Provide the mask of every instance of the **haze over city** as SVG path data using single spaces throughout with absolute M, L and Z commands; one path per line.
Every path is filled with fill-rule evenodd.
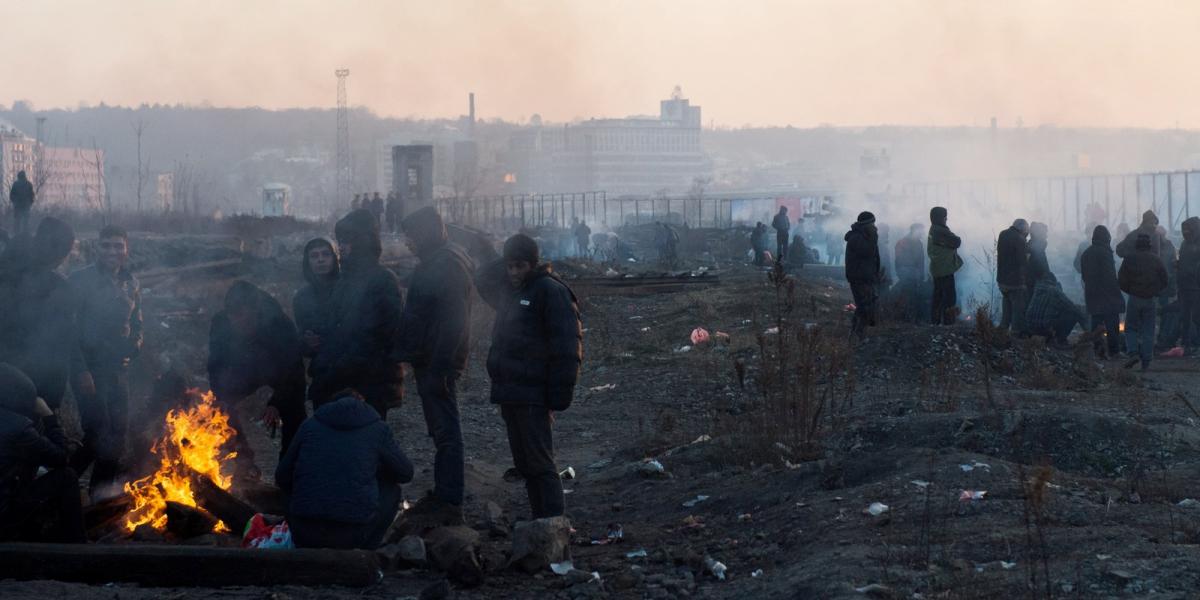
M 350 67 L 349 101 L 386 117 L 451 117 L 461 114 L 466 91 L 478 93 L 480 118 L 519 121 L 536 114 L 552 121 L 646 113 L 677 84 L 705 106 L 705 125 L 985 125 L 994 115 L 1002 124 L 1117 127 L 1200 127 L 1200 80 L 1193 76 L 1200 68 L 1200 4 L 1183 2 L 964 2 L 931 0 L 794 2 L 773 1 L 451 2 L 306 0 L 233 2 L 135 0 L 101 3 L 83 1 L 25 2 L 2 0 L 0 8 L 11 20 L 2 37 L 11 51 L 0 54 L 0 70 L 12 76 L 0 90 L 0 104 L 26 99 L 39 109 L 99 104 L 135 106 L 150 103 L 276 108 L 333 106 L 333 69 Z

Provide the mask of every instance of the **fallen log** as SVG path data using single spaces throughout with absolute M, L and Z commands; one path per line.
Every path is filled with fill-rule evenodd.
M 194 472 L 192 474 L 194 499 L 197 505 L 225 523 L 233 533 L 240 535 L 243 531 L 247 522 L 259 511 L 229 492 L 222 489 L 209 478 Z
M 72 544 L 0 543 L 0 579 L 68 581 L 95 584 L 114 582 L 132 582 L 147 586 L 200 586 L 204 587 L 290 585 L 334 585 L 364 587 L 377 583 L 381 576 L 375 553 L 361 550 L 296 549 L 292 550 L 268 550 L 166 545 L 94 545 Z

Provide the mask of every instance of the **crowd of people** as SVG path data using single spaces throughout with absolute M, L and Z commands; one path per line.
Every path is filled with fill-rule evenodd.
M 1040 335 L 1055 343 L 1064 343 L 1076 326 L 1095 335 L 1099 354 L 1115 358 L 1127 353 L 1126 367 L 1148 369 L 1156 350 L 1180 344 L 1186 355 L 1195 355 L 1200 342 L 1200 220 L 1194 216 L 1181 223 L 1182 242 L 1178 252 L 1153 211 L 1146 211 L 1138 228 L 1123 232 L 1114 248 L 1111 232 L 1103 225 L 1089 226 L 1090 240 L 1081 244 L 1074 263 L 1084 291 L 1084 305 L 1077 304 L 1066 294 L 1047 257 L 1049 229 L 1045 224 L 1018 219 L 996 237 L 995 278 L 1001 297 L 999 328 L 1020 336 Z M 930 209 L 928 235 L 923 224 L 912 224 L 908 235 L 897 241 L 889 257 L 885 228 L 876 224 L 874 214 L 862 211 L 845 236 L 845 274 L 855 306 L 851 332 L 861 338 L 866 327 L 876 323 L 881 295 L 889 294 L 903 318 L 914 322 L 927 319 L 936 326 L 956 323 L 959 313 L 955 275 L 965 264 L 959 253 L 963 240 L 948 227 L 948 211 L 941 206 Z
M 405 205 L 401 196 L 394 191 L 389 191 L 385 198 L 377 191 L 372 194 L 368 193 L 360 193 L 353 196 L 349 207 L 350 211 L 361 209 L 369 211 L 376 219 L 383 230 L 393 234 L 400 233 L 402 219 L 405 213 Z
M 463 438 L 456 387 L 468 363 L 471 316 L 476 295 L 496 311 L 487 363 L 491 400 L 501 407 L 515 468 L 525 480 L 534 519 L 564 514 L 563 493 L 555 463 L 552 430 L 554 413 L 570 407 L 582 358 L 582 332 L 577 299 L 541 257 L 536 240 L 519 233 L 505 241 L 501 258 L 477 268 L 467 252 L 449 240 L 440 214 L 424 207 L 397 221 L 406 243 L 420 261 L 405 289 L 380 260 L 382 247 L 379 211 L 373 206 L 356 208 L 335 224 L 335 241 L 317 237 L 306 244 L 301 264 L 305 286 L 294 295 L 290 316 L 277 299 L 247 280 L 234 281 L 210 324 L 207 367 L 209 387 L 232 420 L 238 477 L 256 477 L 259 469 L 238 415 L 241 402 L 265 388 L 271 392 L 260 421 L 282 433 L 275 483 L 290 496 L 287 519 L 298 547 L 373 548 L 398 513 L 402 484 L 411 482 L 414 470 L 387 421 L 388 412 L 402 403 L 405 377 L 411 374 L 434 448 L 433 489 L 405 513 L 435 525 L 462 524 L 465 491 Z M 94 263 L 64 278 L 58 271 L 76 244 L 73 229 L 60 219 L 45 216 L 34 231 L 17 234 L 0 255 L 0 298 L 8 308 L 0 322 L 0 540 L 84 542 L 80 481 L 85 476 L 93 501 L 119 491 L 121 483 L 136 476 L 150 446 L 130 447 L 128 372 L 143 348 L 140 286 L 128 269 L 129 237 L 119 226 L 104 227 L 93 242 Z M 67 438 L 58 420 L 68 385 L 73 393 L 83 433 L 81 440 Z

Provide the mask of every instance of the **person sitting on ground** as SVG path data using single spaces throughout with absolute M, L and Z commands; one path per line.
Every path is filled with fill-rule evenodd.
M 1126 314 L 1126 350 L 1131 357 L 1124 367 L 1131 368 L 1141 360 L 1142 372 L 1148 370 L 1154 351 L 1156 299 L 1168 283 L 1168 275 L 1165 265 L 1154 251 L 1151 234 L 1138 234 L 1136 245 L 1136 252 L 1123 261 L 1118 273 L 1118 280 L 1121 290 L 1128 295 Z
M 301 427 L 294 441 L 280 462 L 275 473 L 276 484 L 289 495 L 287 519 L 295 544 L 302 548 L 374 549 L 378 546 L 395 517 L 402 498 L 400 485 L 412 481 L 413 466 L 394 438 L 391 428 L 381 420 L 378 412 L 353 391 L 347 390 L 337 395 L 337 400 L 323 404 Z
M 15 367 L 0 362 L 0 540 L 75 543 L 86 542 L 77 475 L 67 466 L 69 452 L 65 435 L 55 419 L 48 418 L 53 414 L 48 406 L 37 394 L 33 382 Z M 45 468 L 49 471 L 37 477 L 38 467 Z
M 1055 343 L 1065 344 L 1076 324 L 1086 328 L 1087 324 L 1086 316 L 1082 308 L 1075 304 L 1066 296 L 1054 275 L 1047 271 L 1034 287 L 1026 315 L 1026 326 L 1030 334 L 1042 336 Z
M 1125 302 L 1119 287 L 1111 242 L 1111 236 L 1106 227 L 1099 225 L 1094 228 L 1091 245 L 1080 255 L 1079 268 L 1083 284 L 1087 311 L 1091 316 L 1091 331 L 1103 329 L 1108 344 L 1102 347 L 1111 358 L 1120 355 L 1120 335 L 1119 330 L 1120 316 L 1125 310 Z

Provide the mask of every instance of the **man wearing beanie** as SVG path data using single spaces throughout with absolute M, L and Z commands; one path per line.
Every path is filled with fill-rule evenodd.
M 333 310 L 329 340 L 323 340 L 310 366 L 312 378 L 308 393 L 315 409 L 345 388 L 353 388 L 386 420 L 387 408 L 399 405 L 403 395 L 401 366 L 394 349 L 403 302 L 396 277 L 378 263 L 382 250 L 378 220 L 367 210 L 358 208 L 336 223 L 335 233 L 341 256 L 342 274 L 335 286 L 331 298 Z
M 464 250 L 448 240 L 442 217 L 431 207 L 425 207 L 403 219 L 402 226 L 408 247 L 420 260 L 411 278 L 397 338 L 397 351 L 401 361 L 412 365 L 428 431 L 436 448 L 433 495 L 418 503 L 413 512 L 434 514 L 442 524 L 462 525 L 462 506 L 464 494 L 464 447 L 456 394 L 456 383 L 465 369 L 469 350 L 469 331 L 473 285 L 471 274 L 475 267 Z
M 1118 273 L 1118 282 L 1122 291 L 1129 295 L 1126 311 L 1126 346 L 1131 358 L 1125 365 L 1129 369 L 1140 361 L 1144 372 L 1148 369 L 1152 358 L 1155 332 L 1156 297 L 1168 286 L 1168 275 L 1164 262 L 1153 252 L 1153 241 L 1149 234 L 1138 234 L 1135 245 L 1135 254 L 1124 259 Z
M 564 497 L 554 458 L 552 431 L 553 413 L 570 407 L 582 357 L 582 334 L 577 301 L 572 291 L 553 274 L 549 264 L 539 264 L 539 249 L 534 239 L 518 233 L 505 242 L 502 258 L 486 266 L 476 277 L 481 296 L 497 311 L 487 365 L 491 384 L 491 401 L 501 406 L 515 467 L 524 477 L 533 518 L 559 517 L 564 511 Z
M 879 240 L 874 215 L 869 212 L 862 212 L 843 239 L 846 243 L 845 258 L 845 276 L 850 286 L 855 306 L 851 333 L 861 339 L 866 326 L 875 326 L 878 295 L 877 286 L 883 276 L 880 254 L 878 244 Z
M 927 241 L 927 251 L 930 261 L 930 273 L 933 280 L 933 295 L 931 313 L 933 325 L 952 324 L 956 321 L 957 303 L 954 273 L 962 267 L 963 261 L 956 251 L 961 245 L 961 239 L 950 230 L 947 225 L 948 212 L 944 207 L 934 207 L 930 212 L 931 225 Z

